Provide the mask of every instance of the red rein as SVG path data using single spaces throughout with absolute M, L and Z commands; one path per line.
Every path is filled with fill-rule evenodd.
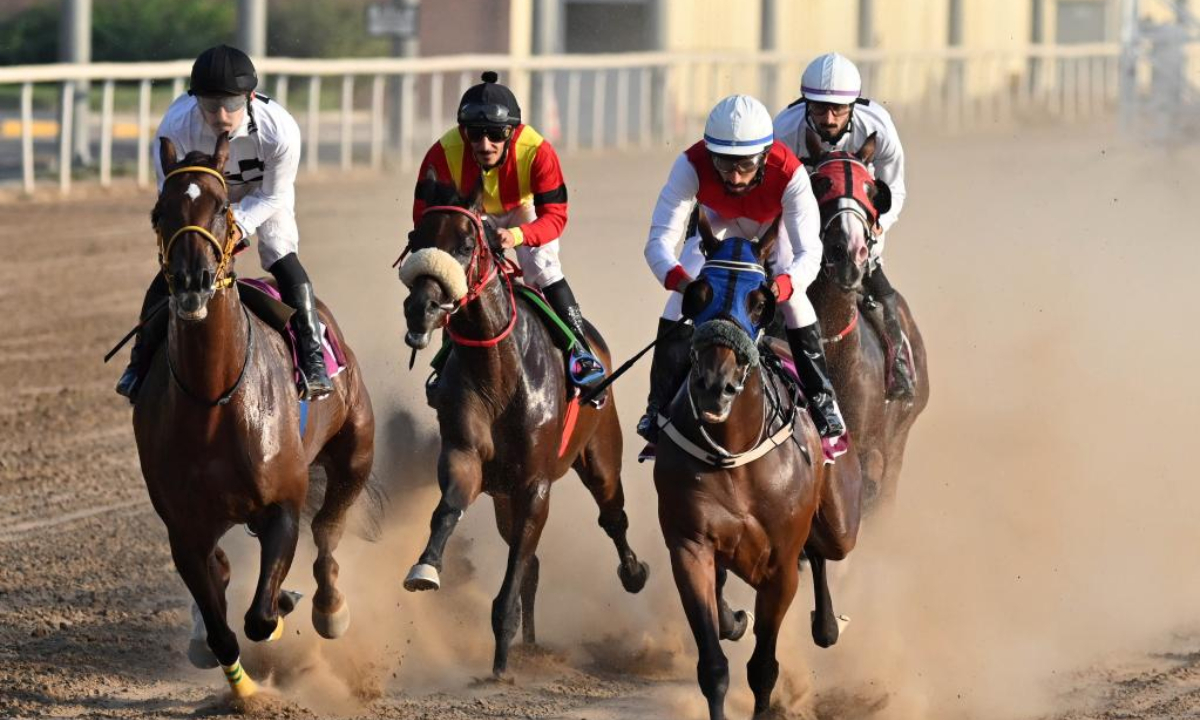
M 471 259 L 466 268 L 468 280 L 473 270 L 479 277 L 470 287 L 467 294 L 457 302 L 451 315 L 479 297 L 486 285 L 499 274 L 506 285 L 510 301 L 510 318 L 506 327 L 496 337 L 481 340 L 464 337 L 454 332 L 449 325 L 449 316 L 447 316 L 446 332 L 455 343 L 463 346 L 489 348 L 497 345 L 509 336 L 515 327 L 517 316 L 515 295 L 510 281 L 506 275 L 500 272 L 499 265 L 492 256 L 489 250 L 481 218 L 472 211 L 457 206 L 441 205 L 424 208 L 423 216 L 432 212 L 450 212 L 465 215 L 470 218 L 475 229 L 476 240 Z M 403 253 L 397 263 L 404 258 Z M 481 269 L 486 262 L 486 270 Z

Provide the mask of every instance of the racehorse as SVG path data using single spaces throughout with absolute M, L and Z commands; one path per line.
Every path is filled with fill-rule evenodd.
M 724 301 L 731 310 L 700 325 L 693 338 L 692 367 L 661 428 L 654 474 L 659 500 L 659 517 L 681 600 L 698 647 L 697 676 L 713 720 L 724 718 L 724 699 L 728 686 L 728 664 L 719 640 L 740 638 L 748 620 L 743 613 L 732 613 L 721 595 L 728 569 L 757 590 L 753 626 L 757 644 L 748 665 L 748 678 L 755 697 L 755 718 L 767 714 L 779 667 L 775 656 L 778 632 L 797 589 L 801 552 L 811 561 L 816 605 L 811 624 L 814 641 L 823 648 L 836 643 L 841 627 L 833 609 L 826 576 L 826 561 L 843 559 L 857 541 L 861 480 L 855 455 L 845 454 L 834 464 L 825 462 L 821 439 L 809 415 L 795 406 L 791 383 L 767 369 L 753 338 L 735 318 L 743 318 L 753 328 L 765 327 L 772 298 L 765 284 L 753 289 L 728 281 L 741 291 Z M 689 317 L 712 300 L 714 288 L 703 272 L 685 290 L 684 313 Z M 700 232 L 709 267 L 718 246 L 701 214 Z M 776 242 L 771 230 L 756 245 L 758 272 Z M 744 260 L 726 266 L 746 268 Z M 747 242 L 728 238 L 721 244 Z
M 432 516 L 430 541 L 403 583 L 409 591 L 438 589 L 445 545 L 463 513 L 483 491 L 493 496 L 498 530 L 509 546 L 506 574 L 491 611 L 496 644 L 492 674 L 502 679 L 507 672 L 509 647 L 520 623 L 525 643 L 535 643 L 534 606 L 539 570 L 536 548 L 548 514 L 550 485 L 573 467 L 600 508 L 599 523 L 615 544 L 620 560 L 618 575 L 627 592 L 640 592 L 648 577 L 648 565 L 639 561 L 626 540 L 628 524 L 620 475 L 622 437 L 612 393 L 599 408 L 572 401 L 562 355 L 524 294 L 518 299 L 495 235 L 480 219 L 481 181 L 468 199 L 460 198 L 454 188 L 426 179 L 420 188 L 428 206 L 410 238 L 408 249 L 414 251 L 399 271 L 410 292 L 403 305 L 407 326 L 406 343 L 415 350 L 428 346 L 433 331 L 442 326 L 454 345 L 431 400 L 438 417 L 442 444 L 436 472 L 442 496 Z M 588 338 L 606 366 L 611 368 L 609 350 L 593 327 Z
M 928 368 L 925 345 L 904 297 L 897 298 L 903 328 L 909 340 L 916 380 L 915 396 L 910 401 L 885 401 L 888 366 L 888 347 L 876 324 L 859 322 L 863 311 L 863 278 L 867 270 L 873 217 L 886 212 L 890 195 L 867 171 L 876 150 L 875 136 L 869 137 L 858 151 L 823 153 L 818 137 L 810 130 L 806 137 L 810 162 L 816 167 L 812 180 L 815 196 L 825 198 L 820 205 L 823 248 L 823 269 L 808 291 L 825 333 L 825 351 L 836 391 L 853 445 L 863 470 L 864 504 L 887 508 L 894 504 L 908 433 L 929 400 Z M 851 177 L 865 186 L 855 188 L 842 180 Z
M 173 560 L 193 599 L 194 629 L 188 657 L 199 667 L 222 666 L 235 697 L 254 695 L 257 687 L 241 666 L 238 641 L 227 623 L 225 590 L 230 578 L 230 563 L 217 542 L 235 524 L 245 524 L 261 544 L 261 567 L 255 596 L 245 616 L 245 636 L 253 641 L 274 640 L 282 635 L 283 616 L 292 610 L 297 596 L 279 590 L 292 562 L 308 487 L 308 466 L 321 463 L 328 477 L 322 504 L 311 524 L 318 555 L 313 567 L 317 585 L 311 617 L 316 630 L 327 639 L 342 636 L 350 622 L 348 603 L 337 587 L 338 565 L 333 555 L 342 534 L 347 512 L 368 479 L 373 459 L 374 420 L 370 400 L 352 352 L 341 342 L 348 365 L 335 378 L 335 393 L 307 407 L 303 432 L 291 351 L 280 333 L 246 310 L 234 285 L 234 226 L 223 172 L 229 153 L 229 136 L 222 134 L 211 157 L 196 150 L 177 163 L 174 144 L 162 137 L 159 152 L 166 177 L 151 219 L 159 239 L 160 263 L 170 291 L 167 342 L 155 355 L 134 408 L 133 423 L 142 471 L 153 506 L 167 527 Z M 340 330 L 325 305 L 318 308 L 324 324 L 341 339 Z

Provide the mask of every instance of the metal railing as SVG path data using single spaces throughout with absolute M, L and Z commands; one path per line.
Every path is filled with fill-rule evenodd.
M 258 62 L 264 90 L 288 107 L 299 122 L 305 142 L 304 170 L 314 172 L 324 166 L 381 168 L 387 162 L 409 169 L 452 122 L 458 98 L 484 68 L 497 70 L 522 100 L 527 119 L 566 153 L 664 145 L 679 148 L 699 137 L 707 111 L 719 98 L 737 91 L 757 95 L 776 112 L 795 98 L 800 74 L 810 57 L 779 53 L 631 53 L 627 54 L 513 57 L 492 55 L 469 55 L 435 58 L 314 60 L 266 58 Z M 903 53 L 858 52 L 853 55 L 863 73 L 867 95 L 884 104 L 902 126 L 931 122 L 952 132 L 995 127 L 1029 119 L 1071 122 L 1111 113 L 1118 100 L 1121 74 L 1119 45 L 1038 46 L 1005 51 L 945 50 Z M 33 193 L 39 165 L 56 178 L 61 192 L 68 193 L 76 173 L 110 186 L 115 168 L 114 147 L 126 156 L 124 167 L 140 186 L 150 185 L 153 124 L 169 102 L 183 92 L 191 61 L 156 63 L 18 66 L 0 69 L 0 121 L 8 115 L 15 94 L 19 129 L 11 139 L 0 134 L 0 178 L 3 182 L 4 158 L 21 158 L 11 180 Z M 92 83 L 89 103 L 97 103 L 98 166 L 83 173 L 73 160 L 71 108 L 77 83 Z M 35 143 L 35 126 L 47 137 Z

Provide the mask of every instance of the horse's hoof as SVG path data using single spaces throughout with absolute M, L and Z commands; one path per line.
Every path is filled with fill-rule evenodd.
M 301 592 L 286 590 L 281 590 L 277 601 L 280 614 L 285 616 L 293 612 L 298 603 L 304 597 Z
M 735 642 L 741 639 L 749 628 L 753 626 L 754 616 L 752 612 L 739 610 L 734 613 L 734 618 L 735 622 L 733 630 L 723 638 Z
M 276 627 L 272 632 L 265 640 L 265 642 L 271 642 L 276 641 L 282 637 L 284 628 L 284 619 L 281 614 L 277 619 Z
M 624 565 L 620 565 L 618 569 L 618 575 L 625 590 L 631 594 L 635 594 L 641 591 L 645 586 L 649 576 L 649 568 L 647 563 L 639 561 L 637 570 L 631 573 L 626 570 Z
M 200 669 L 212 669 L 218 666 L 219 662 L 204 639 L 191 638 L 187 650 L 187 657 L 193 666 Z
M 814 641 L 820 648 L 828 648 L 834 646 L 850 622 L 849 616 L 841 615 L 833 617 L 834 622 L 831 626 L 818 622 L 816 611 L 811 611 L 810 616 Z
M 314 604 L 312 615 L 313 626 L 322 637 L 328 639 L 335 639 L 343 636 L 350 626 L 350 615 L 348 603 L 343 600 L 340 608 L 332 613 L 321 613 Z
M 427 564 L 421 563 L 413 566 L 404 582 L 404 588 L 411 592 L 431 590 L 436 590 L 440 588 L 440 581 L 439 574 L 436 568 Z

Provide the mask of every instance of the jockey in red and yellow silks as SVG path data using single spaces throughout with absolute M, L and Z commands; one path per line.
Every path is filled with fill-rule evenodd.
M 550 143 L 531 127 L 521 123 L 521 111 L 511 90 L 497 82 L 497 74 L 485 72 L 482 83 L 467 90 L 460 101 L 457 126 L 446 132 L 428 151 L 419 169 L 413 209 L 414 224 L 418 223 L 424 210 L 423 187 L 429 181 L 454 185 L 460 195 L 466 198 L 482 183 L 482 212 L 495 224 L 503 248 L 513 248 L 526 282 L 542 292 L 555 312 L 567 324 L 579 342 L 573 347 L 568 369 L 574 384 L 586 387 L 602 381 L 606 370 L 592 352 L 585 334 L 584 316 L 562 271 L 559 255 L 559 241 L 567 222 L 567 191 L 557 154 Z

